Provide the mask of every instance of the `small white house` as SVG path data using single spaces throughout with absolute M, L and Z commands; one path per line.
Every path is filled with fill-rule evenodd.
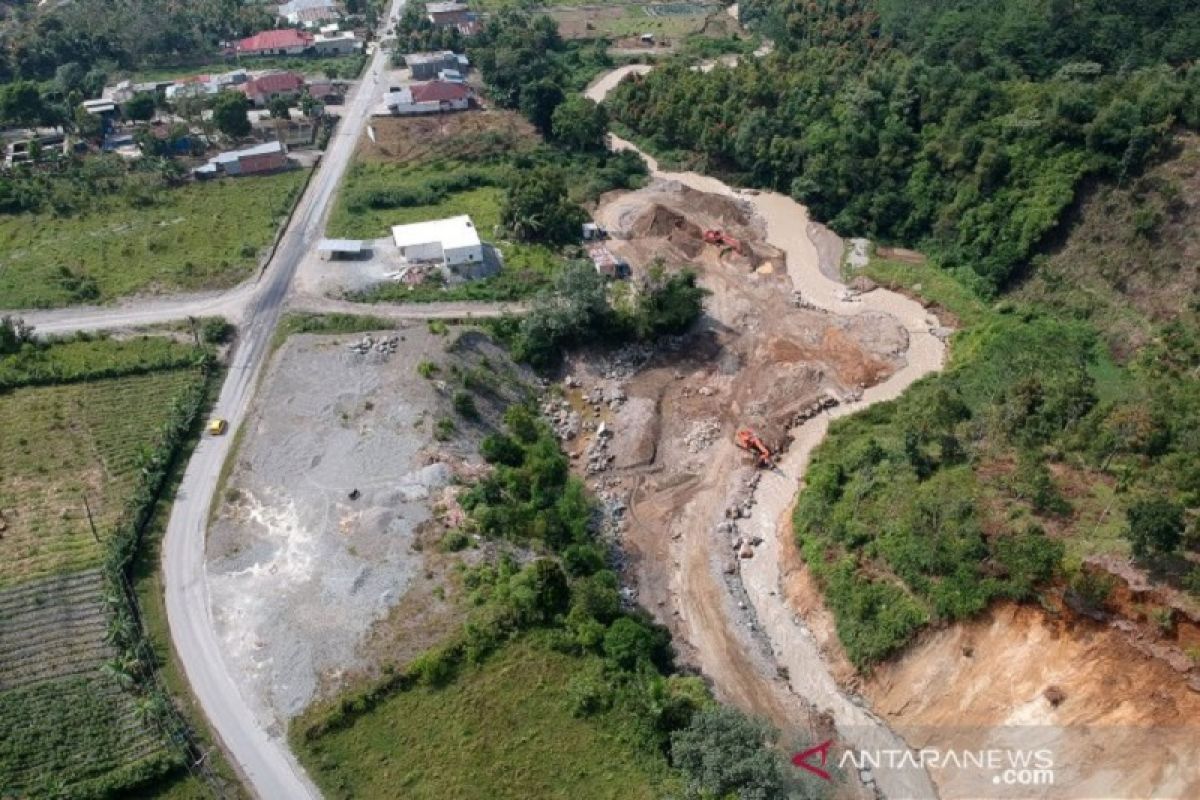
M 328 33 L 319 33 L 313 37 L 312 48 L 317 55 L 326 56 L 351 54 L 361 49 L 363 44 L 353 31 L 335 31 Z
M 483 246 L 472 220 L 466 214 L 451 218 L 397 226 L 392 227 L 392 235 L 400 255 L 408 264 L 427 263 L 443 265 L 453 271 L 475 276 L 484 263 Z

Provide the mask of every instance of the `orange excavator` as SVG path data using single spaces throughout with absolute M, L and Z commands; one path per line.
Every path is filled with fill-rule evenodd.
M 772 470 L 775 466 L 772 453 L 765 443 L 751 428 L 741 428 L 736 435 L 736 441 L 739 447 L 755 455 L 759 467 Z
M 721 247 L 728 247 L 740 255 L 744 255 L 744 251 L 743 246 L 740 240 L 717 229 L 709 229 L 704 231 L 702 237 L 704 242 Z

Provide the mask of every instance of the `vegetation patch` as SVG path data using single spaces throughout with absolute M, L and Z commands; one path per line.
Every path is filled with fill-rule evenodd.
M 132 202 L 120 194 L 91 197 L 86 210 L 59 215 L 50 211 L 0 216 L 0 308 L 29 308 L 103 302 L 138 292 L 225 288 L 247 277 L 277 233 L 279 221 L 288 213 L 305 180 L 306 170 L 293 170 L 281 174 L 189 184 L 156 192 L 145 201 Z
M 633 723 L 627 710 L 608 711 L 596 718 L 580 718 L 574 711 L 578 689 L 602 671 L 602 660 L 596 656 L 575 656 L 555 651 L 534 636 L 508 644 L 484 664 L 471 667 L 445 688 L 421 687 L 394 695 L 349 728 L 331 733 L 301 751 L 323 791 L 332 798 L 383 797 L 399 791 L 411 798 L 575 798 L 654 798 L 679 785 L 659 755 L 644 752 L 619 735 L 622 728 Z
M 0 792 L 17 796 L 106 797 L 155 783 L 182 764 L 189 733 L 149 678 L 155 663 L 146 649 L 128 585 L 127 568 L 149 514 L 160 498 L 161 480 L 185 434 L 195 429 L 198 410 L 206 389 L 210 355 L 190 347 L 138 339 L 120 343 L 82 338 L 59 343 L 19 343 L 11 336 L 6 349 L 17 351 L 0 358 L 0 369 L 16 387 L 0 392 L 0 420 L 6 469 L 0 477 L 0 520 L 3 524 L 3 566 L 0 577 L 0 718 L 10 734 L 0 748 Z M 56 376 L 70 383 L 47 385 Z

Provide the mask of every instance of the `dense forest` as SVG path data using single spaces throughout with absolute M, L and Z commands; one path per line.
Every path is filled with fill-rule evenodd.
M 614 115 L 658 148 L 692 150 L 708 169 L 792 194 L 839 231 L 922 246 L 948 267 L 972 272 L 985 292 L 1005 285 L 1074 199 L 1080 181 L 1093 174 L 1124 181 L 1154 157 L 1174 124 L 1200 125 L 1200 71 L 1181 61 L 1200 52 L 1200 11 L 1200 3 L 1072 3 L 1031 0 L 991 4 L 881 0 L 760 0 L 742 5 L 742 15 L 775 42 L 775 53 L 735 69 L 698 73 L 681 60 L 624 87 L 612 100 Z
M 797 541 L 824 591 L 849 657 L 863 669 L 903 647 L 923 626 L 970 617 L 998 599 L 1046 600 L 1050 589 L 1077 610 L 1101 614 L 1113 583 L 1088 560 L 1101 555 L 1131 556 L 1158 580 L 1200 595 L 1200 285 L 1194 265 L 1200 147 L 1186 129 L 1200 126 L 1200 3 L 1040 0 L 970 3 L 951 0 L 748 0 L 740 5 L 743 19 L 775 43 L 771 55 L 702 74 L 681 58 L 619 88 L 609 105 L 612 116 L 651 149 L 742 183 L 788 192 L 842 234 L 920 248 L 930 257 L 924 266 L 875 259 L 871 276 L 921 293 L 959 326 L 946 370 L 920 382 L 899 399 L 837 422 L 815 455 L 794 515 Z

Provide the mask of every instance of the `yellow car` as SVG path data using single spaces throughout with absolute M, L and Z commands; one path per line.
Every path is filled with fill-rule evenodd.
M 227 431 L 228 425 L 227 419 L 219 418 L 214 418 L 209 422 L 208 429 L 208 433 L 212 436 L 221 436 Z

